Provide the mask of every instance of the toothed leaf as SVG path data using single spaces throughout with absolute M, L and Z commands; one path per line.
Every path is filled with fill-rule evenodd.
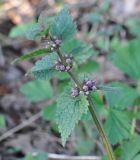
M 76 31 L 76 27 L 75 23 L 74 23 L 72 18 L 69 14 L 68 8 L 66 6 L 64 9 L 60 11 L 60 12 L 56 17 L 54 23 L 52 24 L 51 33 L 52 36 L 55 36 L 63 40 L 65 40 L 70 38 L 74 36 Z
M 62 144 L 65 145 L 66 141 L 73 130 L 75 126 L 81 118 L 83 114 L 87 112 L 88 107 L 88 103 L 85 96 L 83 95 L 81 95 L 78 97 L 73 98 L 71 95 L 70 91 L 66 90 L 65 92 L 61 94 L 57 101 L 57 121 L 60 133 L 61 133 L 62 140 Z
M 57 53 L 51 53 L 51 54 L 46 56 L 41 60 L 36 62 L 35 66 L 32 68 L 32 72 L 33 74 L 37 79 L 46 80 L 50 79 L 53 75 L 55 75 L 56 72 L 54 68 L 54 63 L 57 59 L 59 57 L 55 54 Z

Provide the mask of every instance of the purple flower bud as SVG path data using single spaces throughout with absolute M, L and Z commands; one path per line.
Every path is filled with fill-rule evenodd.
M 66 61 L 67 64 L 72 64 L 72 60 L 69 58 L 67 58 Z
M 70 66 L 66 66 L 66 71 L 68 71 L 72 68 Z
M 92 87 L 93 85 L 91 80 L 88 80 L 86 83 L 86 84 L 88 87 Z
M 76 97 L 80 95 L 79 94 L 78 91 L 76 94 L 76 92 L 72 92 L 71 95 L 72 97 Z
M 96 86 L 92 86 L 92 89 L 93 91 L 97 89 Z
M 60 45 L 62 41 L 58 39 L 57 40 L 56 38 L 55 43 L 58 47 Z
M 97 80 L 96 82 L 96 80 L 92 80 L 92 85 L 96 85 Z
M 89 88 L 86 84 L 85 86 L 84 84 L 83 89 L 85 92 L 88 91 Z
M 65 71 L 65 66 L 64 65 L 60 65 L 60 71 Z
M 72 88 L 71 96 L 74 97 L 80 96 L 79 95 L 79 90 L 76 86 L 75 88 Z

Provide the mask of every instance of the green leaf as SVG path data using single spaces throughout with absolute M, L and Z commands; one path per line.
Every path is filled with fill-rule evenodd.
M 84 43 L 74 38 L 71 39 L 67 41 L 65 41 L 61 44 L 61 48 L 60 49 L 62 53 L 70 53 L 74 55 L 77 55 L 79 53 L 85 48 Z
M 75 97 L 75 98 L 71 96 L 71 94 L 69 90 L 66 90 L 65 92 L 61 94 L 57 101 L 57 106 L 56 117 L 58 125 L 59 130 L 61 134 L 62 140 L 62 144 L 65 145 L 66 141 L 73 130 L 75 126 L 81 118 L 83 114 L 87 112 L 88 108 L 88 103 L 85 96 L 83 95 L 78 96 L 80 97 Z
M 134 156 L 140 152 L 140 137 L 138 136 L 137 136 L 133 138 L 129 141 L 125 142 L 122 146 L 122 151 L 121 156 L 122 154 L 123 159 L 128 160 L 137 160 L 135 159 L 140 160 L 136 158 L 137 156 L 136 157 Z
M 136 39 L 138 40 L 134 40 L 122 45 L 120 44 L 119 46 L 115 47 L 116 54 L 115 52 L 112 58 L 113 63 L 120 69 L 125 73 L 129 75 L 131 78 L 136 79 L 136 80 L 140 78 L 140 64 L 139 47 L 140 40 Z
M 36 24 L 33 22 L 31 22 L 27 24 L 25 23 L 26 24 L 21 24 L 14 27 L 10 30 L 10 34 L 9 35 L 11 38 L 24 37 L 29 28 L 33 26 L 34 25 Z
M 135 89 L 132 88 L 125 84 L 118 82 L 112 82 L 114 83 L 110 83 L 110 84 L 106 86 L 109 87 L 118 88 L 118 92 L 117 90 L 113 92 L 111 92 L 105 91 L 105 95 L 108 103 L 110 107 L 111 106 L 116 108 L 123 109 L 128 107 L 132 107 L 132 106 L 134 102 L 138 96 L 138 95 Z
M 23 93 L 26 97 L 26 98 L 32 102 L 36 102 L 50 98 L 52 98 L 53 94 L 53 90 L 49 81 L 48 81 L 34 80 L 36 81 L 31 81 L 21 86 L 20 90 L 22 94 Z
M 136 157 L 132 160 L 140 160 L 140 154 L 136 155 Z
M 51 54 L 46 56 L 41 60 L 36 62 L 35 66 L 32 68 L 32 72 L 34 76 L 38 79 L 43 80 L 47 80 L 51 78 L 53 78 L 51 77 L 57 73 L 54 69 L 54 63 L 57 59 L 58 57 L 56 53 L 51 53 Z
M 50 50 L 50 46 L 49 48 L 44 48 L 37 50 L 34 51 L 28 54 L 26 54 L 22 56 L 19 58 L 15 59 L 12 63 L 12 64 L 22 61 L 30 59 L 34 57 L 38 56 L 52 52 Z
M 46 107 L 45 106 L 42 110 L 42 116 L 44 120 L 47 120 L 54 121 L 54 119 L 56 112 L 56 104 L 51 104 L 53 105 L 50 105 Z
M 37 22 L 34 26 L 30 27 L 26 33 L 26 35 L 27 39 L 32 40 L 33 40 L 38 36 L 39 36 L 42 31 L 43 31 L 41 27 Z
M 69 39 L 74 36 L 76 31 L 76 27 L 75 23 L 74 23 L 72 18 L 69 14 L 68 8 L 66 6 L 64 9 L 60 11 L 60 12 L 56 17 L 54 23 L 52 24 L 51 33 L 52 36 L 55 36 L 63 40 L 65 40 Z
M 84 63 L 80 66 L 79 67 L 79 72 L 82 73 L 91 73 L 95 72 L 99 70 L 99 65 L 96 61 L 92 60 L 87 61 L 86 63 Z
M 138 37 L 140 37 L 140 27 L 139 29 L 140 22 L 139 18 L 137 19 L 136 17 L 136 20 L 133 16 L 133 18 L 129 18 L 126 22 L 127 27 L 128 27 L 132 34 L 133 34 Z
M 60 49 L 62 53 L 66 54 L 69 53 L 73 54 L 75 58 L 77 61 L 77 63 L 81 64 L 87 61 L 87 59 L 88 59 L 92 56 L 97 54 L 96 52 L 91 45 L 84 43 L 78 40 L 73 38 L 74 39 L 71 39 L 65 42 L 63 42 Z
M 89 122 L 90 123 L 86 123 L 82 121 L 83 122 L 82 125 L 78 125 L 75 129 L 75 133 L 76 139 L 75 148 L 74 148 L 78 153 L 80 155 L 86 155 L 90 154 L 90 153 L 93 149 L 95 147 L 95 143 L 92 142 L 93 136 L 93 128 L 90 126 L 93 125 Z M 85 130 L 85 132 L 82 131 Z M 90 133 L 87 133 L 88 132 Z
M 5 128 L 6 126 L 5 116 L 1 114 L 0 115 L 0 128 Z
M 123 139 L 127 139 L 128 138 L 130 134 L 130 130 L 129 117 L 126 112 L 121 111 L 114 109 L 110 108 L 108 111 L 108 115 L 105 125 L 106 132 L 108 136 L 111 143 L 114 144 L 115 144 L 122 141 Z

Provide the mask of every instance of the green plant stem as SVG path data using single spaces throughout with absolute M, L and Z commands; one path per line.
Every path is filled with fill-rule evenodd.
M 100 135 L 105 149 L 108 155 L 109 160 L 115 160 L 115 159 L 112 148 L 109 142 L 102 126 L 98 118 L 95 110 L 95 106 L 92 100 L 90 95 L 86 97 L 88 98 L 87 99 L 89 104 L 88 108 L 91 114 L 97 128 Z M 82 85 L 78 79 L 77 78 L 72 71 L 68 71 L 68 73 L 73 80 L 77 85 L 82 92 L 83 90 Z M 65 59 L 61 53 L 59 49 L 58 48 L 57 53 L 58 55 L 64 65 L 66 65 Z

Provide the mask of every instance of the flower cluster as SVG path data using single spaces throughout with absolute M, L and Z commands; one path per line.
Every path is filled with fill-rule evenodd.
M 82 92 L 83 92 L 85 96 L 88 96 L 91 91 L 95 91 L 97 89 L 96 86 L 96 80 L 90 80 L 87 78 L 86 77 L 83 81 L 82 91 L 81 92 L 80 90 L 77 86 L 73 88 L 72 88 L 71 92 L 71 96 L 74 97 L 80 96 L 78 95 Z
M 58 71 L 63 72 L 68 71 L 72 68 L 73 62 L 73 57 L 70 53 L 70 55 L 65 55 L 64 57 L 66 65 L 63 64 L 60 59 L 55 62 L 55 69 Z
M 47 42 L 49 46 L 50 44 L 51 46 L 51 51 L 55 51 L 58 47 L 59 48 L 62 42 L 62 40 L 55 37 L 52 37 L 54 38 L 50 38 L 52 39 Z

